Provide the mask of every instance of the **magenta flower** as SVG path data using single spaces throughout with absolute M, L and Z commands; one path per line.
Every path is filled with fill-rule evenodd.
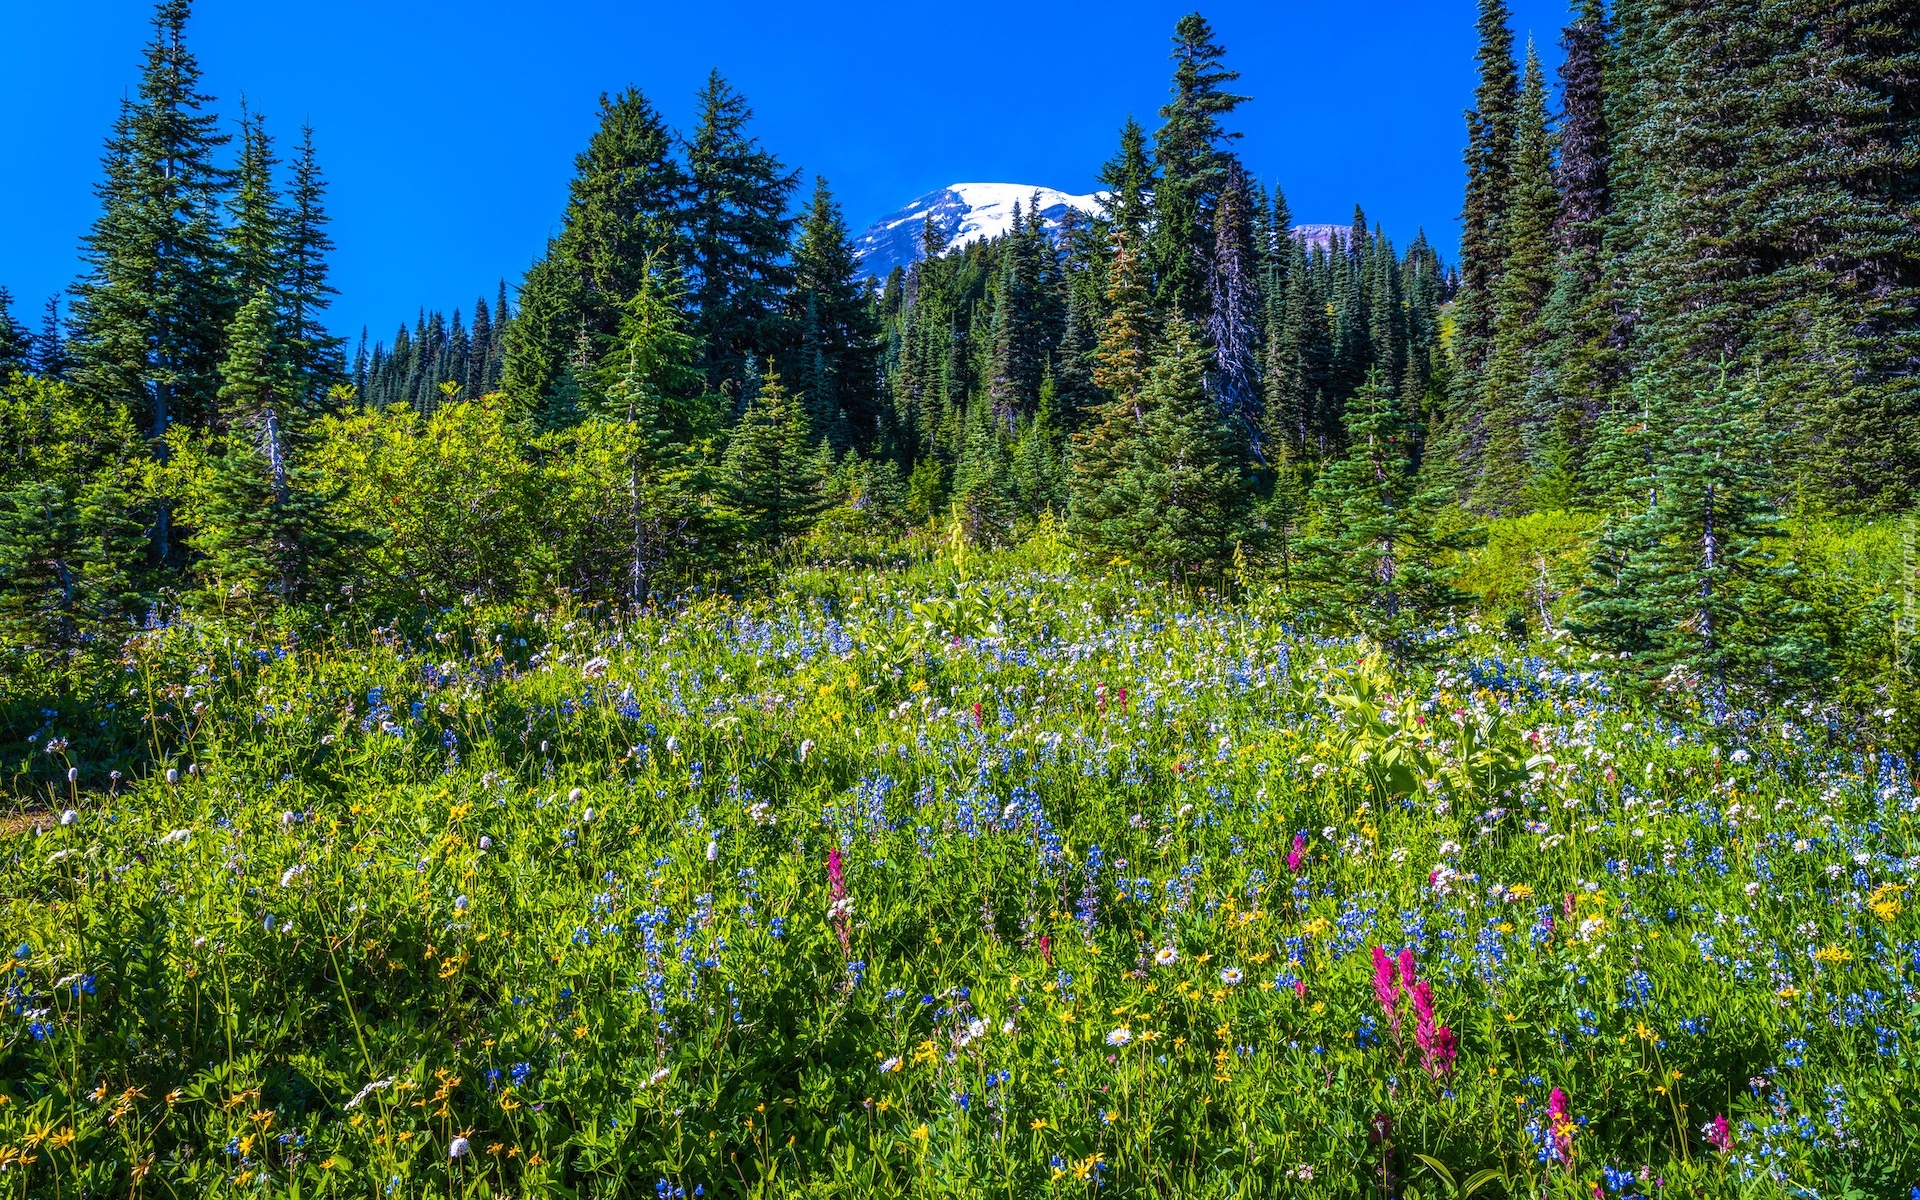
M 1296 873 L 1302 870 L 1307 844 L 1307 839 L 1304 833 L 1296 833 L 1293 839 L 1292 846 L 1286 860 L 1289 870 Z
M 1397 1040 L 1399 1036 L 1399 1000 L 1402 989 L 1399 975 L 1396 971 L 1395 963 L 1383 947 L 1375 946 L 1372 951 L 1374 974 L 1373 982 L 1376 998 L 1384 1013 L 1393 1036 Z
M 1433 1003 L 1431 983 L 1420 979 L 1412 988 L 1412 1001 L 1416 1016 L 1415 1040 L 1422 1053 L 1422 1066 L 1436 1079 L 1445 1077 L 1450 1071 L 1457 1056 L 1458 1044 L 1457 1037 L 1449 1027 L 1438 1023 Z
M 1556 1086 L 1549 1095 L 1548 1113 L 1553 1153 L 1559 1162 L 1571 1164 L 1573 1151 L 1573 1134 L 1577 1124 L 1570 1112 L 1567 1094 Z
M 1720 1114 L 1704 1130 L 1707 1142 L 1723 1154 L 1731 1154 L 1734 1144 L 1730 1124 L 1726 1115 Z

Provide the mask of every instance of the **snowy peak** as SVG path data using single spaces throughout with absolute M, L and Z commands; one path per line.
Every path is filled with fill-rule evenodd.
M 1103 215 L 1106 193 L 1075 195 L 1047 187 L 1007 183 L 957 183 L 926 194 L 872 224 L 855 242 L 861 274 L 874 281 L 884 280 L 895 266 L 907 266 L 922 259 L 922 232 L 929 216 L 946 236 L 950 247 L 956 248 L 1010 233 L 1016 204 L 1028 217 L 1036 208 L 1050 233 L 1057 235 L 1069 210 L 1088 216 Z M 1328 249 L 1337 237 L 1344 242 L 1350 231 L 1348 225 L 1302 224 L 1291 227 L 1291 237 L 1305 240 L 1309 248 Z
M 1049 231 L 1057 233 L 1069 209 L 1089 216 L 1101 214 L 1103 194 L 1073 195 L 1051 188 L 1009 183 L 959 183 L 928 193 L 874 223 L 855 242 L 863 275 L 881 280 L 896 266 L 907 266 L 922 259 L 921 234 L 929 216 L 954 247 L 1001 236 L 1011 231 L 1015 204 L 1029 215 L 1036 206 Z

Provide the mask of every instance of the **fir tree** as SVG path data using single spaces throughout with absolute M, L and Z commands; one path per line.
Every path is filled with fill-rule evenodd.
M 1176 315 L 1170 323 L 1141 398 L 1144 415 L 1121 486 L 1133 501 L 1123 525 L 1134 548 L 1131 558 L 1179 582 L 1218 577 L 1244 533 L 1248 496 L 1244 474 L 1241 430 L 1229 424 L 1205 386 L 1207 352 L 1194 323 Z
M 1084 543 L 1111 549 L 1128 546 L 1135 499 L 1127 490 L 1124 474 L 1131 469 L 1139 440 L 1145 436 L 1144 394 L 1152 358 L 1154 324 L 1143 269 L 1130 242 L 1125 225 L 1114 224 L 1115 255 L 1108 275 L 1107 316 L 1094 359 L 1093 381 L 1107 396 L 1073 438 L 1070 466 L 1072 494 L 1069 525 Z
M 1215 238 L 1209 265 L 1209 295 L 1207 337 L 1212 346 L 1212 365 L 1208 375 L 1209 388 L 1223 417 L 1240 428 L 1240 438 L 1264 461 L 1260 435 L 1263 414 L 1259 387 L 1261 310 L 1251 198 L 1239 162 L 1230 160 L 1213 222 Z
M 1346 456 L 1328 465 L 1316 481 L 1311 498 L 1318 530 L 1301 545 L 1301 574 L 1321 588 L 1323 613 L 1335 624 L 1363 633 L 1399 659 L 1434 651 L 1441 643 L 1428 635 L 1429 625 L 1464 599 L 1446 583 L 1436 564 L 1437 553 L 1454 545 L 1434 528 L 1440 498 L 1419 483 L 1416 473 L 1417 430 L 1404 413 L 1398 394 L 1375 374 L 1348 403 L 1347 428 L 1351 446 Z
M 1240 134 L 1226 130 L 1221 122 L 1248 98 L 1224 90 L 1240 76 L 1222 65 L 1226 49 L 1214 42 L 1214 32 L 1204 17 L 1194 12 L 1177 21 L 1172 58 L 1176 64 L 1172 100 L 1159 111 L 1164 123 L 1155 135 L 1154 156 L 1159 178 L 1152 200 L 1153 224 L 1149 248 L 1154 277 L 1156 306 L 1163 312 L 1180 311 L 1203 320 L 1208 316 L 1208 264 L 1214 251 L 1213 213 L 1225 184 L 1229 155 L 1223 145 Z
M 685 217 L 690 302 L 696 315 L 691 331 L 704 348 L 703 364 L 711 388 L 742 394 L 748 381 L 742 368 L 776 348 L 779 295 L 792 282 L 785 261 L 794 222 L 786 213 L 799 177 L 745 132 L 753 114 L 747 103 L 717 72 L 711 73 L 699 97 L 700 121 L 686 149 L 689 185 Z
M 1771 498 L 1778 485 L 1775 462 L 1782 439 L 1749 388 L 1733 388 L 1723 374 L 1682 403 L 1664 402 L 1642 425 L 1664 429 L 1628 492 L 1645 497 L 1608 528 L 1600 543 L 1571 629 L 1586 642 L 1630 658 L 1629 672 L 1648 684 L 1664 676 L 1695 693 L 1704 684 L 1707 704 L 1716 717 L 1727 711 L 1727 687 L 1741 683 L 1773 688 L 1816 680 L 1823 674 L 1820 649 L 1808 634 L 1804 608 L 1792 596 L 1792 571 L 1777 560 L 1778 517 Z
M 344 338 L 334 335 L 324 323 L 324 315 L 337 291 L 331 284 L 327 255 L 336 248 L 326 228 L 330 221 L 324 209 L 326 184 L 319 168 L 311 126 L 303 126 L 300 147 L 293 161 L 293 175 L 285 212 L 282 283 L 285 291 L 286 331 L 290 365 L 298 380 L 300 406 L 311 411 L 320 408 L 333 387 L 345 381 Z
M 1505 260 L 1503 231 L 1517 131 L 1518 82 L 1506 0 L 1479 0 L 1477 63 L 1479 72 L 1474 109 L 1468 112 L 1468 145 L 1466 151 L 1467 183 L 1462 218 L 1461 250 L 1462 278 L 1454 322 L 1457 403 L 1470 407 L 1477 397 L 1479 378 L 1492 339 L 1496 292 Z
M 858 258 L 840 209 L 823 178 L 816 178 L 814 193 L 802 219 L 792 254 L 794 286 L 789 296 L 791 322 L 797 334 L 790 343 L 787 374 L 807 380 L 809 409 L 831 425 L 817 425 L 815 430 L 840 452 L 849 446 L 870 446 L 878 435 L 881 412 L 878 363 L 879 331 L 873 308 L 859 279 Z
M 70 364 L 60 313 L 60 300 L 57 295 L 48 298 L 43 311 L 41 326 L 33 341 L 31 372 L 48 380 L 65 380 Z
M 723 463 L 746 534 L 766 551 L 774 551 L 809 529 L 822 506 L 821 481 L 817 474 L 807 415 L 797 397 L 785 388 L 770 366 L 732 433 Z
M 229 279 L 238 305 L 247 305 L 256 294 L 264 290 L 277 308 L 283 301 L 284 282 L 286 218 L 275 182 L 275 173 L 280 164 L 262 114 L 249 110 L 243 102 L 240 124 L 241 149 L 227 202 L 228 219 L 225 232 Z
M 202 110 L 210 99 L 199 92 L 200 69 L 185 44 L 184 28 L 190 14 L 189 0 L 160 0 L 137 98 L 124 101 L 106 150 L 104 181 L 97 188 L 102 210 L 86 240 L 87 272 L 77 286 L 71 317 L 75 383 L 91 394 L 141 411 L 148 436 L 158 448 L 175 421 L 202 427 L 215 411 L 224 332 L 232 310 L 220 229 L 220 199 L 229 178 L 213 159 L 227 139 L 217 132 L 218 117 Z M 152 527 L 152 551 L 160 562 L 173 557 L 168 506 L 160 502 Z
M 1539 426 L 1551 418 L 1550 405 L 1541 397 L 1543 365 L 1536 355 L 1547 336 L 1543 318 L 1554 276 L 1553 228 L 1561 209 L 1552 174 L 1553 143 L 1546 110 L 1546 85 L 1537 54 L 1529 42 L 1519 107 L 1516 143 L 1502 233 L 1505 258 L 1496 287 L 1491 349 L 1482 378 L 1477 408 L 1486 433 L 1470 503 L 1481 511 L 1510 514 L 1524 507 L 1532 470 L 1531 453 Z
M 659 114 L 638 90 L 630 88 L 616 97 L 601 95 L 599 125 L 585 150 L 577 157 L 561 231 L 527 273 L 521 292 L 521 311 L 508 327 L 501 385 L 523 412 L 546 413 L 568 385 L 564 378 L 578 363 L 580 346 L 587 346 L 589 359 L 617 332 L 622 305 L 636 293 L 647 270 L 677 268 L 682 253 L 678 225 L 687 185 L 684 171 L 673 155 L 673 137 Z M 578 389 L 582 374 L 575 369 L 571 386 Z M 549 424 L 565 420 L 548 413 Z
M 14 375 L 30 371 L 33 360 L 33 340 L 26 327 L 15 318 L 11 310 L 12 295 L 4 286 L 0 286 L 0 384 L 5 384 Z

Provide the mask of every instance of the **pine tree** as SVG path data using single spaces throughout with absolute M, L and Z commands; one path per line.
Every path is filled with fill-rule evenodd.
M 1316 532 L 1301 545 L 1301 574 L 1320 588 L 1322 613 L 1337 627 L 1348 627 L 1374 640 L 1396 657 L 1406 659 L 1432 652 L 1443 643 L 1428 632 L 1435 620 L 1465 599 L 1446 583 L 1436 564 L 1437 553 L 1454 545 L 1434 528 L 1440 498 L 1416 476 L 1417 429 L 1407 418 L 1398 395 L 1375 373 L 1349 402 L 1346 422 L 1350 444 L 1348 455 L 1328 465 L 1315 483 L 1310 503 L 1316 511 Z
M 583 381 L 577 368 L 583 345 L 590 364 L 617 331 L 622 305 L 636 293 L 647 270 L 677 270 L 682 254 L 678 225 L 687 187 L 685 172 L 673 156 L 673 137 L 660 115 L 638 90 L 630 88 L 616 97 L 601 96 L 598 128 L 577 160 L 561 231 L 527 273 L 521 291 L 521 310 L 508 327 L 501 385 L 523 413 L 542 414 L 549 425 L 565 420 L 548 411 L 569 385 L 577 389 Z
M 745 131 L 753 115 L 745 99 L 714 71 L 701 92 L 699 124 L 686 149 L 689 183 L 685 222 L 688 253 L 689 296 L 695 316 L 692 332 L 704 347 L 703 364 L 711 388 L 741 394 L 747 386 L 743 366 L 763 357 L 776 348 L 780 293 L 792 282 L 785 261 L 794 222 L 786 213 L 801 173 L 788 170 Z
M 777 373 L 770 366 L 732 433 L 723 464 L 747 535 L 769 553 L 808 531 L 822 506 L 821 481 L 815 470 L 815 457 L 806 413 L 796 396 L 783 386 Z
M 243 306 L 264 290 L 277 309 L 284 301 L 287 220 L 275 182 L 275 173 L 280 164 L 262 114 L 249 110 L 243 102 L 240 124 L 241 149 L 226 207 L 228 219 L 225 234 L 229 280 L 238 305 Z
M 184 28 L 190 14 L 189 0 L 160 0 L 137 98 L 124 101 L 106 150 L 104 181 L 96 189 L 103 209 L 86 239 L 87 273 L 76 287 L 71 319 L 76 385 L 95 396 L 142 411 L 148 436 L 158 448 L 175 421 L 202 427 L 215 411 L 224 332 L 232 311 L 218 211 L 228 175 L 214 162 L 214 153 L 228 140 L 217 132 L 218 117 L 202 110 L 210 99 L 198 91 L 200 71 L 185 43 Z M 160 502 L 151 530 L 154 556 L 163 563 L 173 556 L 168 506 Z
M 1213 213 L 1225 184 L 1229 155 L 1223 145 L 1240 134 L 1226 130 L 1221 122 L 1249 98 L 1223 90 L 1240 76 L 1222 65 L 1225 48 L 1213 42 L 1214 32 L 1204 17 L 1194 12 L 1177 21 L 1172 58 L 1176 64 L 1171 101 L 1159 111 L 1164 123 L 1155 135 L 1154 159 L 1160 177 L 1152 198 L 1153 218 L 1150 255 L 1155 281 L 1155 303 L 1162 312 L 1178 311 L 1203 321 L 1208 315 L 1208 264 L 1214 250 Z

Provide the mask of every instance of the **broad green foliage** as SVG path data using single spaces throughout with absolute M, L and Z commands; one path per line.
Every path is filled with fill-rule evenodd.
M 1296 635 L 1264 607 L 1198 607 L 1134 577 L 1076 579 L 1017 565 L 1055 550 L 986 557 L 958 543 L 932 567 L 894 574 L 796 573 L 772 600 L 705 603 L 623 624 L 460 604 L 419 633 L 292 641 L 202 619 L 140 633 L 124 647 L 123 703 L 147 711 L 148 765 L 114 782 L 83 751 L 89 711 L 49 713 L 35 746 L 55 782 L 0 850 L 9 993 L 0 1041 L 0 1194 L 274 1196 L 1041 1196 L 1590 1196 L 1645 1193 L 1641 1170 L 1673 1196 L 1896 1195 L 1920 1176 L 1914 1118 L 1920 802 L 1899 759 L 1829 742 L 1834 710 L 1757 711 L 1718 727 L 1637 709 L 1561 640 L 1526 655 L 1474 631 L 1430 672 L 1404 672 L 1364 646 Z

